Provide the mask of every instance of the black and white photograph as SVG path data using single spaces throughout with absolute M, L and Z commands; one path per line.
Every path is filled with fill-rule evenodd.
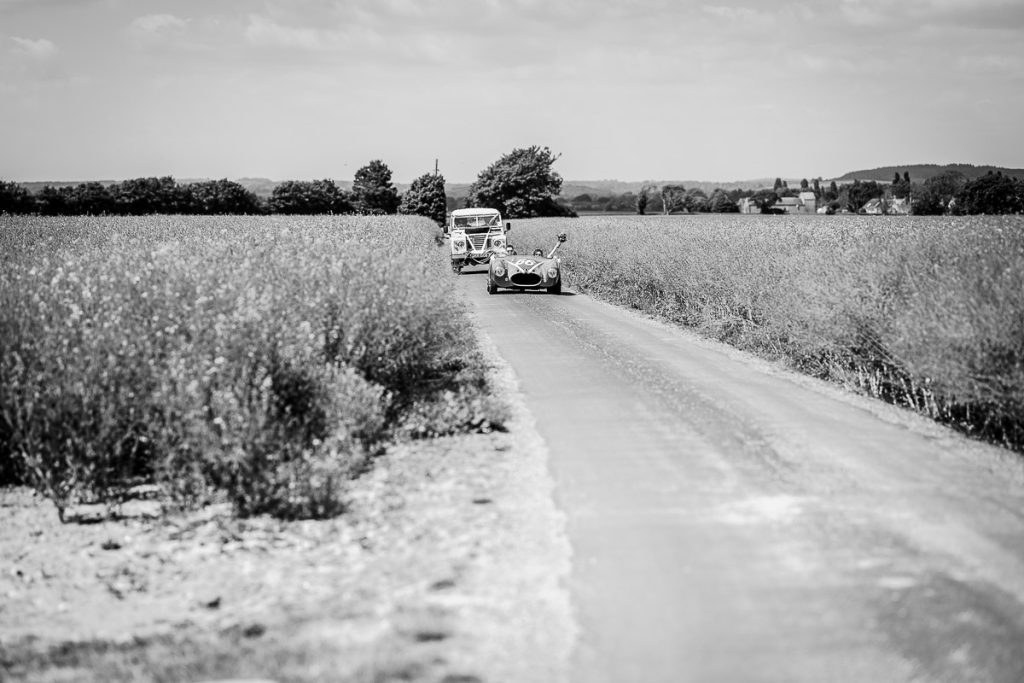
M 23 683 L 1024 683 L 1024 2 L 1010 0 L 0 0 L 0 682 Z

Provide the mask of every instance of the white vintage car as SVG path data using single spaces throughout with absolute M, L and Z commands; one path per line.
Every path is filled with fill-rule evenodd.
M 452 267 L 455 272 L 460 272 L 463 267 L 467 266 L 488 264 L 493 253 L 506 254 L 514 251 L 507 241 L 507 234 L 511 229 L 511 223 L 504 223 L 498 210 L 487 208 L 468 208 L 454 210 L 450 215 L 445 231 L 450 240 Z

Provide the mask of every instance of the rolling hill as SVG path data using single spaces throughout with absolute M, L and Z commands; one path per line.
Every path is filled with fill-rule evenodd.
M 856 180 L 871 180 L 889 182 L 893 180 L 894 175 L 897 171 L 902 176 L 904 172 L 908 172 L 913 182 L 921 182 L 946 171 L 957 171 L 961 173 L 968 179 L 974 179 L 985 175 L 990 172 L 1000 172 L 1005 175 L 1017 178 L 1024 178 L 1024 169 L 1017 169 L 986 165 L 979 166 L 968 164 L 957 163 L 940 165 L 936 164 L 914 164 L 894 166 L 889 166 L 849 172 L 835 179 L 838 183 Z

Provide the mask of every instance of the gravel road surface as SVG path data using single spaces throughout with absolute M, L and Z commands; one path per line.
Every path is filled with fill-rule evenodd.
M 569 678 L 576 683 L 686 681 L 976 681 L 1018 683 L 1024 680 L 1024 468 L 1019 457 L 969 440 L 903 411 L 857 397 L 661 323 L 580 295 L 503 292 L 489 297 L 484 273 L 466 272 L 458 284 L 477 311 L 480 326 L 514 370 L 529 409 L 548 448 L 557 504 L 565 512 L 573 559 L 567 585 L 578 630 Z

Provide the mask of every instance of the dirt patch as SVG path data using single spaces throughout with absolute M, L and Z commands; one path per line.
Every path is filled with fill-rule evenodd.
M 566 594 L 559 582 L 568 571 L 569 555 L 561 518 L 552 501 L 544 447 L 519 403 L 509 432 L 453 437 L 392 447 L 348 492 L 348 512 L 334 520 L 285 523 L 267 518 L 233 519 L 226 508 L 213 507 L 187 516 L 151 520 L 145 502 L 126 510 L 126 520 L 61 525 L 52 506 L 23 488 L 0 492 L 0 679 L 15 681 L 197 680 L 249 677 L 286 681 L 556 681 L 562 679 L 574 633 Z M 499 386 L 514 387 L 514 378 L 506 375 Z

